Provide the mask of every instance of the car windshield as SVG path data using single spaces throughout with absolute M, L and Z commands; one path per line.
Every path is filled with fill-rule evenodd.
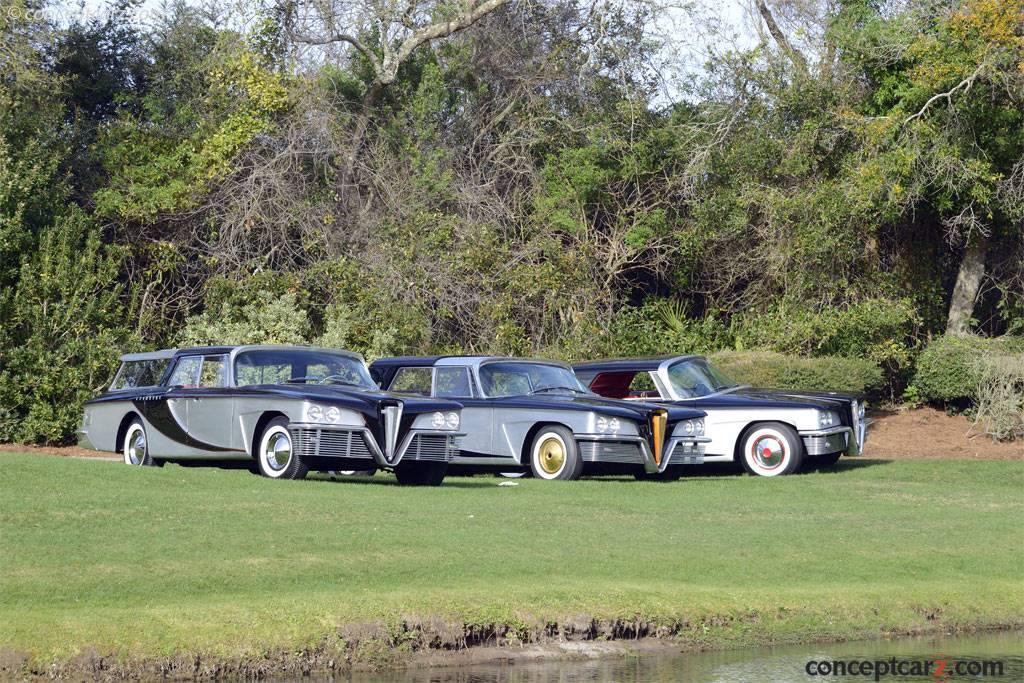
M 235 361 L 235 376 L 237 385 L 301 383 L 316 383 L 349 385 L 365 388 L 376 388 L 364 364 L 360 359 L 320 350 L 288 349 L 246 351 L 238 354 Z
M 484 393 L 490 397 L 518 396 L 545 393 L 587 393 L 573 372 L 568 368 L 544 363 L 522 362 L 487 362 L 480 367 L 479 375 Z
M 675 393 L 682 398 L 693 398 L 705 396 L 738 386 L 738 385 L 703 358 L 693 358 L 680 361 L 670 366 L 668 372 L 669 380 Z

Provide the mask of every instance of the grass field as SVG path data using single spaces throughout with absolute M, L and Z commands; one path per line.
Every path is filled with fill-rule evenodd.
M 528 638 L 531 625 L 594 618 L 673 624 L 674 632 L 705 644 L 730 644 L 852 637 L 932 627 L 1019 626 L 1024 622 L 1024 463 L 951 461 L 849 462 L 830 472 L 769 480 L 738 476 L 698 476 L 670 484 L 604 479 L 565 483 L 522 480 L 514 487 L 498 487 L 495 477 L 453 478 L 437 489 L 400 488 L 386 475 L 362 482 L 274 482 L 240 471 L 177 467 L 134 469 L 115 463 L 0 453 L 0 647 L 31 654 L 35 662 L 65 659 L 88 647 L 131 659 L 198 651 L 215 656 L 294 650 L 337 638 L 340 625 L 436 618 L 454 624 L 513 624 Z

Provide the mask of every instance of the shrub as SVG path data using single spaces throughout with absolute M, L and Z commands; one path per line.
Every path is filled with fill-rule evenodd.
M 977 389 L 988 376 L 985 360 L 989 359 L 996 363 L 998 358 L 1024 355 L 1024 337 L 1006 337 L 990 339 L 972 336 L 942 336 L 933 340 L 919 356 L 915 373 L 909 392 L 927 402 L 965 407 L 972 403 Z
M 117 365 L 118 350 L 130 336 L 129 319 L 120 303 L 121 286 L 117 282 L 120 255 L 101 246 L 98 230 L 77 210 L 42 230 L 38 249 L 22 262 L 17 286 L 0 293 L 0 381 L 0 441 L 47 443 L 67 442 L 72 438 L 82 414 L 82 404 L 108 381 Z
M 872 362 L 862 359 L 835 357 L 805 358 L 772 352 L 741 352 L 725 351 L 714 354 L 711 359 L 719 368 L 736 381 L 758 387 L 800 390 L 838 391 L 876 395 L 883 385 L 883 374 L 880 368 Z
M 697 353 L 705 353 L 727 346 L 731 346 L 732 339 L 724 325 L 709 315 L 696 320 L 686 317 L 686 312 L 681 306 L 662 299 L 650 299 L 641 307 L 626 306 L 619 309 L 612 318 L 607 335 L 598 345 L 598 355 L 631 357 L 638 356 Z
M 840 356 L 848 358 L 865 358 L 886 369 L 891 381 L 898 381 L 906 369 L 912 365 L 917 333 L 920 323 L 919 314 L 911 301 L 882 298 L 861 300 L 848 306 L 814 310 L 802 304 L 782 304 L 763 313 L 738 322 L 736 335 L 741 347 L 762 348 L 783 353 L 805 356 Z
M 974 391 L 975 426 L 996 440 L 1011 440 L 1024 438 L 1024 354 L 991 357 L 982 361 L 981 379 Z
M 189 318 L 180 336 L 180 343 L 184 345 L 269 343 L 276 344 L 301 344 L 306 342 L 309 330 L 309 321 L 306 313 L 298 304 L 295 294 L 289 292 L 277 297 L 269 291 L 260 291 L 244 305 L 236 306 L 226 301 L 217 307 L 210 308 L 198 315 Z

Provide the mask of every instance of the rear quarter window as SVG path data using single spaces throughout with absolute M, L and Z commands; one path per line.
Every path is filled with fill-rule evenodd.
M 127 361 L 122 364 L 110 386 L 110 390 L 119 390 L 143 387 L 158 386 L 169 364 L 169 359 L 151 360 Z

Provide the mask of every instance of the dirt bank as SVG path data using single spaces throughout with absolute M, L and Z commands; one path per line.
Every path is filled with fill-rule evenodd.
M 304 676 L 328 677 L 353 671 L 477 665 L 500 662 L 509 664 L 556 660 L 579 660 L 652 654 L 669 654 L 777 644 L 840 642 L 846 640 L 1020 629 L 1024 622 L 1001 624 L 955 624 L 923 615 L 919 626 L 828 635 L 826 630 L 806 639 L 778 641 L 757 629 L 758 615 L 726 616 L 696 623 L 685 621 L 668 624 L 656 624 L 643 621 L 604 621 L 581 618 L 533 626 L 494 624 L 449 624 L 439 620 L 414 620 L 391 626 L 379 623 L 343 627 L 315 647 L 245 656 L 227 656 L 202 653 L 181 653 L 159 658 L 134 658 L 87 649 L 71 659 L 45 664 L 31 664 L 28 655 L 0 648 L 0 680 L 154 680 L 207 680 L 281 678 Z M 723 638 L 723 629 L 744 632 Z M 720 633 L 719 637 L 709 637 L 707 633 Z
M 869 416 L 874 419 L 869 432 L 865 456 L 869 458 L 888 459 L 920 458 L 931 459 L 1010 460 L 1024 460 L 1024 441 L 1006 442 L 996 442 L 984 435 L 973 431 L 971 422 L 962 415 L 948 415 L 942 411 L 926 407 L 903 411 L 875 411 Z

